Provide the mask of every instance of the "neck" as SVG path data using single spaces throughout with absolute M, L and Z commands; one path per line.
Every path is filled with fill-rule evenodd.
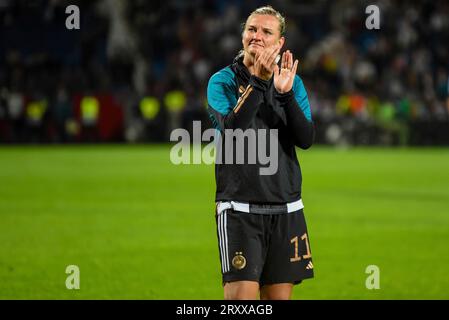
M 254 73 L 254 57 L 247 53 L 245 53 L 243 59 L 243 64 L 246 66 L 252 76 Z

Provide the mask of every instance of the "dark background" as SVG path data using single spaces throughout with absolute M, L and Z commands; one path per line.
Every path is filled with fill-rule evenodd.
M 180 127 L 190 129 L 193 120 L 201 120 L 203 129 L 210 127 L 206 111 L 206 89 L 209 76 L 230 63 L 241 47 L 241 26 L 250 12 L 267 3 L 263 1 L 142 1 L 22 1 L 0 0 L 0 143 L 157 142 L 168 141 L 171 130 Z M 316 142 L 324 144 L 351 145 L 449 145 L 448 88 L 449 58 L 449 2 L 442 1 L 376 1 L 381 13 L 380 30 L 368 30 L 365 26 L 367 1 L 271 1 L 271 5 L 285 15 L 287 22 L 286 45 L 300 61 L 299 74 L 305 82 L 317 131 Z M 80 10 L 80 30 L 68 30 L 65 25 L 68 15 L 65 10 L 69 4 L 76 4 Z

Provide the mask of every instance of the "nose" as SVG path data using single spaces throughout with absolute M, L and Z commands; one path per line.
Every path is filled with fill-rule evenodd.
M 256 33 L 255 31 L 252 35 L 252 40 L 258 40 L 258 41 L 262 40 L 262 32 L 259 30 L 258 29 Z

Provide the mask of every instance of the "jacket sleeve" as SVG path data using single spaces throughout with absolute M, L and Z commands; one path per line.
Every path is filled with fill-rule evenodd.
M 296 74 L 292 90 L 289 92 L 282 94 L 277 93 L 276 97 L 279 101 L 281 105 L 285 110 L 287 118 L 287 126 L 293 138 L 295 145 L 303 149 L 308 149 L 313 143 L 315 134 L 314 125 L 312 121 L 309 100 L 302 80 Z
M 208 110 L 209 116 L 215 127 L 221 131 L 228 129 L 239 129 L 246 130 L 249 126 L 257 113 L 258 109 L 264 100 L 264 93 L 268 86 L 268 82 L 251 75 L 248 85 L 238 100 L 236 96 L 237 92 L 235 77 L 232 71 L 227 68 L 213 75 L 209 81 L 207 90 Z

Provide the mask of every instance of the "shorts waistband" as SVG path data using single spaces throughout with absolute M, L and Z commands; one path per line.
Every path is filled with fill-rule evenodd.
M 303 202 L 301 198 L 299 200 L 292 202 L 284 204 L 275 204 L 271 205 L 267 204 L 252 204 L 243 202 L 229 201 L 221 201 L 217 203 L 217 215 L 221 214 L 224 210 L 233 209 L 234 211 L 247 213 L 262 214 L 282 214 L 294 212 L 298 211 L 304 208 Z

